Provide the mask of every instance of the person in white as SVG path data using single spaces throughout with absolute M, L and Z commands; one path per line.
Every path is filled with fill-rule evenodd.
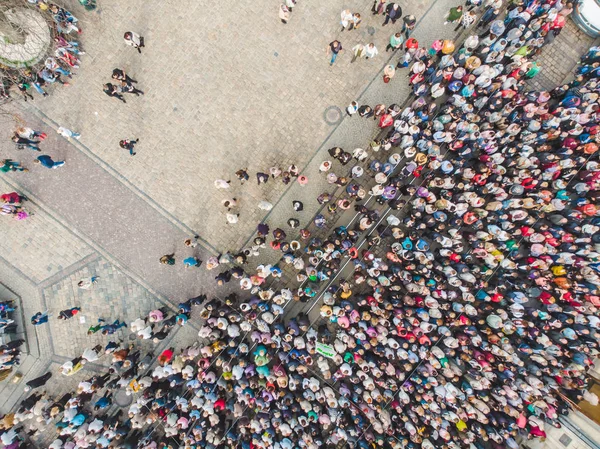
M 269 211 L 273 208 L 273 204 L 267 201 L 264 200 L 259 202 L 258 207 L 263 210 L 268 211 Z
M 57 133 L 68 139 L 70 138 L 79 139 L 81 135 L 82 134 L 73 131 L 64 127 L 60 127 L 57 129 Z
M 239 220 L 239 214 L 226 213 L 226 217 L 229 224 L 236 224 Z
M 214 181 L 214 184 L 217 189 L 229 189 L 230 187 L 230 181 L 226 181 L 222 179 L 218 179 Z
M 137 49 L 139 54 L 141 54 L 141 48 L 144 48 L 145 46 L 144 42 L 144 38 L 137 33 L 136 33 L 132 31 L 128 31 L 124 33 L 124 39 L 126 44 L 131 46 Z
M 341 19 L 342 31 L 348 27 L 349 25 L 353 20 L 353 15 L 351 11 L 349 10 L 343 10 L 341 13 Z
M 378 51 L 374 44 L 375 43 L 370 43 L 365 47 L 364 54 L 366 59 L 372 58 L 376 56 L 378 53 Z

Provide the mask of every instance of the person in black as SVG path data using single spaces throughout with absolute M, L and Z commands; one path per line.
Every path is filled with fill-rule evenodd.
M 124 70 L 117 68 L 115 68 L 112 73 L 112 79 L 113 79 L 129 84 L 133 83 L 137 83 L 137 80 L 132 79 L 128 74 L 126 74 Z
M 371 107 L 367 105 L 363 105 L 359 107 L 358 112 L 361 117 L 366 118 L 372 117 L 374 114 L 374 113 Z
M 46 384 L 47 381 L 52 377 L 52 373 L 51 372 L 47 372 L 41 376 L 38 377 L 31 380 L 26 383 L 26 391 L 30 391 L 30 390 L 38 388 Z
M 144 95 L 144 92 L 139 89 L 136 88 L 133 84 L 122 81 L 120 87 L 122 92 L 125 93 L 132 93 L 136 95 L 137 96 Z
M 114 97 L 118 99 L 124 103 L 126 103 L 126 101 L 121 94 L 121 89 L 118 87 L 110 83 L 108 83 L 103 86 L 103 90 L 105 94 L 111 97 Z
M 163 326 L 160 330 L 152 334 L 152 338 L 155 342 L 164 340 L 168 335 L 169 333 L 169 329 Z
M 265 173 L 261 172 L 257 172 L 256 176 L 257 178 L 258 185 L 265 183 L 269 180 L 269 175 Z
M 21 149 L 26 147 L 31 149 L 35 151 L 41 151 L 41 150 L 38 146 L 40 142 L 41 141 L 36 141 L 25 138 L 16 134 L 12 137 L 12 141 L 15 142 L 18 148 Z
M 119 141 L 119 143 L 120 147 L 124 149 L 128 150 L 131 156 L 133 156 L 137 153 L 134 151 L 134 147 L 139 141 L 139 139 L 132 140 L 126 139 Z
M 124 70 L 115 68 L 112 73 L 112 79 L 120 82 L 120 88 L 123 93 L 133 93 L 139 96 L 144 94 L 144 92 L 136 88 L 133 84 L 138 82 L 127 75 Z
M 402 10 L 400 6 L 398 4 L 394 3 L 390 3 L 386 8 L 386 18 L 383 24 L 383 26 L 387 25 L 390 21 L 395 25 L 396 21 L 402 17 Z
M 218 274 L 215 278 L 215 281 L 216 279 L 218 285 L 223 285 L 231 280 L 231 271 L 227 270 L 223 272 Z
M 343 49 L 342 45 L 341 44 L 338 40 L 333 40 L 329 45 L 327 51 L 327 55 L 331 54 L 330 66 L 331 65 L 333 65 L 338 55 Z

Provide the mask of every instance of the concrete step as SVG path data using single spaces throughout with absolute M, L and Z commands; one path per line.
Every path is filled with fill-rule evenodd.
M 13 409 L 22 399 L 25 394 L 24 390 L 26 382 L 43 374 L 46 369 L 46 364 L 31 355 L 27 355 L 21 360 L 21 364 L 15 368 L 8 378 L 4 381 L 0 383 L 0 396 L 3 400 L 0 404 L 0 412 L 6 413 Z M 21 373 L 24 377 L 17 383 L 12 383 L 16 373 Z

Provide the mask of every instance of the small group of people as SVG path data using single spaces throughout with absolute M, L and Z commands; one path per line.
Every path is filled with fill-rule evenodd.
M 36 131 L 28 127 L 21 126 L 15 130 L 13 135 L 12 140 L 16 145 L 17 149 L 21 150 L 26 148 L 30 149 L 34 151 L 41 152 L 39 145 L 42 140 L 46 139 L 47 134 L 40 131 Z
M 304 182 L 304 178 L 301 177 L 299 168 L 295 164 L 291 164 L 287 170 L 283 170 L 277 165 L 269 168 L 269 170 L 265 172 L 260 171 L 256 173 L 256 177 L 258 185 L 265 184 L 271 179 L 276 179 L 280 178 L 284 185 L 288 185 L 293 179 L 297 179 L 299 183 Z M 234 173 L 242 185 L 250 179 L 247 168 L 242 168 Z M 219 179 L 214 182 L 216 189 L 230 189 L 230 181 Z
M 194 255 L 189 255 L 182 260 L 182 261 L 185 268 L 200 267 L 202 264 L 204 262 Z M 172 266 L 176 263 L 175 253 L 171 253 L 162 256 L 159 260 L 160 264 Z M 184 241 L 184 245 L 189 248 L 196 248 L 200 239 L 199 235 L 195 235 L 194 237 L 188 238 Z
M 3 215 L 10 216 L 17 220 L 23 220 L 29 217 L 31 213 L 26 211 L 22 203 L 28 199 L 16 192 L 8 192 L 0 195 L 0 214 Z
M 258 185 L 265 184 L 271 179 L 274 180 L 280 178 L 284 185 L 288 185 L 295 178 L 300 185 L 306 185 L 308 182 L 308 178 L 300 174 L 300 170 L 296 165 L 292 164 L 284 171 L 278 166 L 274 166 L 265 172 L 256 172 L 256 178 Z M 227 209 L 226 216 L 228 224 L 234 224 L 238 223 L 240 214 L 237 210 L 240 202 L 237 198 L 227 198 L 222 200 L 222 205 Z M 215 179 L 214 186 L 219 190 L 229 190 L 231 187 L 231 180 L 219 179 Z M 242 168 L 234 173 L 242 185 L 250 179 L 247 168 Z M 261 200 L 257 206 L 263 210 L 268 211 L 273 208 L 273 204 L 265 200 Z
M 79 68 L 81 55 L 86 54 L 81 49 L 79 43 L 71 37 L 72 33 L 81 34 L 82 30 L 78 20 L 72 13 L 56 4 L 42 0 L 28 0 L 29 3 L 36 6 L 42 14 L 49 14 L 54 22 L 55 31 L 52 44 L 54 48 L 53 54 L 42 61 L 43 65 L 37 65 L 18 72 L 14 77 L 3 77 L 0 89 L 4 97 L 10 98 L 10 90 L 12 86 L 16 87 L 25 101 L 35 99 L 29 91 L 33 87 L 40 95 L 49 96 L 44 87 L 57 83 L 68 86 L 69 82 L 64 80 L 63 77 L 72 78 L 74 69 Z
M 116 98 L 126 104 L 126 101 L 122 94 L 127 93 L 135 94 L 137 96 L 143 95 L 145 93 L 134 85 L 137 81 L 129 76 L 123 69 L 115 68 L 112 73 L 112 78 L 116 84 L 108 83 L 104 84 L 103 90 L 106 95 Z
M 20 150 L 27 148 L 37 152 L 41 152 L 39 145 L 43 140 L 47 138 L 47 134 L 43 132 L 34 130 L 25 126 L 20 126 L 14 133 L 12 140 L 16 145 L 17 149 Z M 35 158 L 33 162 L 47 168 L 55 169 L 64 165 L 66 161 L 54 161 L 50 155 L 40 155 Z M 5 165 L 0 170 L 4 172 L 13 171 L 29 171 L 18 163 L 8 159 L 3 161 Z M 65 137 L 79 139 L 80 134 L 63 127 L 58 127 L 57 132 Z
M 48 323 L 50 315 L 48 310 L 44 312 L 36 312 L 31 318 L 31 324 L 35 326 L 41 325 L 47 323 Z M 67 320 L 72 318 L 76 315 L 81 311 L 81 307 L 71 307 L 73 308 L 66 309 L 59 312 L 58 319 L 63 320 Z
M 395 25 L 398 20 L 402 18 L 402 30 L 393 34 L 390 40 L 390 44 L 386 47 L 386 51 L 400 49 L 405 40 L 416 26 L 416 18 L 412 15 L 408 14 L 403 17 L 402 9 L 399 4 L 393 2 L 387 3 L 387 0 L 375 0 L 372 9 L 374 15 L 385 14 L 384 26 L 391 23 Z M 361 58 L 371 59 L 378 55 L 379 51 L 373 42 L 366 44 L 359 43 L 352 48 L 352 63 Z M 341 19 L 342 31 L 347 30 L 358 29 L 362 21 L 360 13 L 354 13 L 349 10 L 343 10 L 341 13 Z M 334 64 L 339 54 L 343 51 L 343 47 L 340 41 L 336 39 L 329 43 L 327 47 L 327 53 L 330 58 L 330 65 Z M 385 78 L 387 83 L 393 76 Z
M 14 340 L 10 339 L 6 344 L 0 345 L 0 378 L 5 379 L 8 372 L 12 371 L 13 367 L 19 365 L 21 352 L 19 348 L 25 342 L 21 339 Z M 8 336 L 16 334 L 18 327 L 13 318 L 13 315 L 17 307 L 14 300 L 0 301 L 0 332 Z

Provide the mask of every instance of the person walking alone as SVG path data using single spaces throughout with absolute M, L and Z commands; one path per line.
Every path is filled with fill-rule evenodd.
M 61 135 L 67 139 L 73 138 L 79 140 L 81 134 L 73 131 L 64 127 L 60 127 L 57 129 L 57 133 Z
M 40 164 L 44 167 L 51 169 L 55 169 L 64 165 L 66 161 L 55 161 L 48 155 L 42 155 L 35 159 L 33 163 Z
M 279 17 L 281 21 L 283 24 L 287 24 L 290 18 L 290 13 L 291 13 L 290 9 L 285 5 L 287 4 L 281 4 L 279 10 Z
M 173 265 L 175 264 L 175 260 L 174 253 L 170 254 L 168 254 L 161 257 L 159 260 L 161 264 L 169 265 Z
M 31 318 L 31 324 L 35 326 L 37 326 L 48 322 L 49 318 L 48 311 L 44 311 L 46 312 L 38 312 L 34 315 Z
M 328 45 L 327 52 L 328 55 L 332 54 L 331 55 L 330 65 L 332 66 L 335 62 L 339 53 L 344 50 L 343 49 L 342 45 L 338 40 L 334 40 Z
M 21 165 L 19 162 L 14 161 L 10 159 L 3 159 L 5 160 L 0 160 L 0 172 L 2 173 L 6 173 L 10 171 L 15 171 L 28 172 L 29 170 Z
M 230 210 L 238 205 L 238 202 L 236 198 L 228 198 L 230 199 L 226 199 L 221 202 L 224 207 L 227 208 L 228 213 Z
M 230 187 L 230 182 L 232 181 L 227 181 L 222 179 L 218 179 L 214 181 L 214 184 L 217 189 L 229 189 Z
M 145 38 L 139 35 L 139 34 L 132 31 L 129 31 L 124 33 L 124 39 L 126 44 L 131 46 L 137 49 L 140 54 L 142 53 L 140 49 L 145 47 L 144 39 Z
M 236 177 L 240 180 L 241 184 L 245 183 L 244 182 L 249 180 L 249 175 L 247 171 L 247 168 L 243 169 L 241 169 L 235 172 Z
M 104 335 L 110 335 L 114 334 L 117 330 L 123 327 L 126 327 L 127 325 L 125 322 L 121 323 L 118 319 L 113 322 L 113 323 L 108 325 L 102 326 L 102 331 L 100 332 Z
M 119 141 L 119 146 L 124 149 L 128 150 L 131 156 L 133 156 L 137 154 L 134 150 L 135 145 L 139 142 L 139 139 L 132 140 L 126 139 Z
M 72 318 L 81 311 L 81 307 L 74 307 L 70 309 L 62 310 L 59 314 L 58 319 L 63 320 L 67 320 Z
M 52 372 L 46 372 L 46 373 L 38 377 L 31 380 L 26 383 L 25 391 L 27 392 L 40 387 L 44 386 L 47 382 L 52 376 Z

